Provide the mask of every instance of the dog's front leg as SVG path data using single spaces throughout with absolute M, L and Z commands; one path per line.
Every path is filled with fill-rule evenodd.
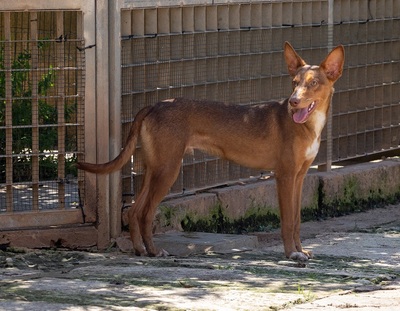
M 313 255 L 311 251 L 304 250 L 302 246 L 300 236 L 301 214 L 301 203 L 303 184 L 304 179 L 309 165 L 305 165 L 305 169 L 303 169 L 301 173 L 299 173 L 296 179 L 295 184 L 295 192 L 294 196 L 295 200 L 294 213 L 295 211 L 294 227 L 295 225 L 294 232 L 294 241 L 297 251 L 304 253 L 310 260 L 313 256 Z
M 295 235 L 295 230 L 300 228 L 296 224 L 299 218 L 297 208 L 298 210 L 296 192 L 296 174 L 287 173 L 289 174 L 276 174 L 278 197 L 280 210 L 281 230 L 281 234 L 284 246 L 284 250 L 286 257 L 299 262 L 303 262 L 308 261 L 309 257 L 303 252 L 298 250 L 296 246 Z

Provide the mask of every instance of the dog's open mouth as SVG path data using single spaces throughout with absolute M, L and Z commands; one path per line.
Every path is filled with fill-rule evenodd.
M 305 123 L 308 119 L 308 118 L 315 108 L 316 107 L 316 103 L 314 100 L 309 106 L 301 109 L 293 109 L 292 112 L 293 113 L 292 117 L 294 122 L 299 123 Z

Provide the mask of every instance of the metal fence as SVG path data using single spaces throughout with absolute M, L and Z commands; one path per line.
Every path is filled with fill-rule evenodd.
M 400 4 L 395 1 L 341 1 L 309 1 L 269 1 L 212 5 L 193 5 L 185 7 L 132 8 L 125 12 L 123 23 L 126 31 L 121 36 L 122 56 L 122 113 L 123 141 L 127 135 L 130 123 L 140 108 L 164 99 L 180 96 L 203 99 L 208 99 L 246 105 L 256 104 L 272 99 L 281 99 L 290 95 L 291 85 L 283 59 L 282 46 L 284 41 L 290 41 L 307 62 L 314 63 L 322 60 L 333 45 L 344 44 L 346 51 L 346 63 L 343 76 L 337 84 L 333 102 L 333 116 L 324 132 L 320 151 L 314 164 L 328 166 L 335 162 L 357 158 L 394 149 L 399 150 L 400 129 Z M 226 183 L 241 178 L 260 175 L 259 171 L 250 170 L 220 159 L 198 152 L 184 158 L 180 175 L 170 193 L 180 193 Z M 135 159 L 123 172 L 123 193 L 127 196 L 136 192 L 141 183 L 142 172 L 139 147 Z
M 341 43 L 345 45 L 347 53 L 346 70 L 343 76 L 337 83 L 333 107 L 333 147 L 331 156 L 334 161 L 347 160 L 395 149 L 399 150 L 400 138 L 400 3 L 396 1 L 335 1 L 334 20 L 334 43 Z

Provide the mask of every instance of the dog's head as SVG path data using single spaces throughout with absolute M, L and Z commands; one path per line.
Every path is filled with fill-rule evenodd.
M 332 87 L 336 80 L 342 75 L 344 60 L 344 49 L 341 45 L 332 50 L 325 59 L 319 66 L 313 66 L 309 65 L 300 57 L 289 43 L 285 41 L 284 54 L 289 73 L 292 78 L 293 87 L 293 91 L 289 99 L 290 109 L 294 123 L 305 123 L 316 109 L 321 108 L 319 104 L 328 102 L 332 93 Z

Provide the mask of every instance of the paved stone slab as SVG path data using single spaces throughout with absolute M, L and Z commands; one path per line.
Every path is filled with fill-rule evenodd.
M 258 240 L 256 236 L 247 235 L 217 234 L 198 232 L 194 232 L 190 233 L 186 232 L 169 232 L 165 234 L 154 235 L 154 241 L 156 246 L 165 250 L 171 255 L 178 256 L 187 256 L 197 254 L 202 254 L 210 252 L 219 253 L 229 253 L 252 250 L 258 248 Z
M 329 311 L 370 311 L 374 310 L 385 311 L 395 311 L 400 309 L 399 302 L 400 283 L 398 281 L 397 284 L 393 284 L 386 289 L 382 289 L 374 291 L 367 291 L 363 292 L 357 291 L 351 291 L 338 294 L 327 297 L 311 302 L 295 306 L 289 309 L 291 311 L 313 310 L 318 311 L 318 310 Z

